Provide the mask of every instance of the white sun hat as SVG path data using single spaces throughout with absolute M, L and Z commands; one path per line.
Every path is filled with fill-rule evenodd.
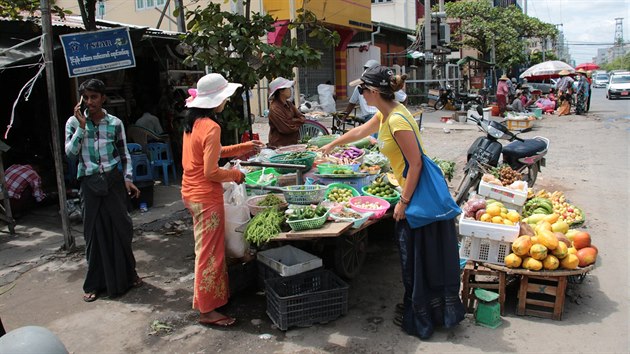
M 295 82 L 282 77 L 279 77 L 275 79 L 269 84 L 269 99 L 271 100 L 273 95 L 277 90 L 292 87 L 294 83 Z
M 237 88 L 241 87 L 241 84 L 228 82 L 221 74 L 213 73 L 203 76 L 197 83 L 197 90 L 188 90 L 192 97 L 186 104 L 186 107 L 193 108 L 200 108 L 209 109 L 217 107 L 226 99 L 234 94 Z

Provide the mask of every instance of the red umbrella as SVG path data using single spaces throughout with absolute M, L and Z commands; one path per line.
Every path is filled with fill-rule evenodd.
M 584 63 L 577 65 L 575 68 L 576 70 L 583 69 L 587 71 L 594 70 L 596 70 L 600 68 L 597 64 L 593 63 Z

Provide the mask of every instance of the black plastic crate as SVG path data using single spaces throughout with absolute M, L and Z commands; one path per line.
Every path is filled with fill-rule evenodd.
M 269 279 L 277 278 L 281 277 L 281 275 L 273 269 L 270 267 L 259 261 L 257 261 L 258 274 L 257 275 L 257 283 L 260 288 L 263 289 L 265 288 L 265 281 Z
M 265 280 L 267 304 L 267 314 L 279 329 L 286 330 L 292 326 L 310 326 L 316 323 L 328 322 L 346 314 L 348 310 L 348 285 L 331 271 L 321 269 L 288 277 L 274 278 Z

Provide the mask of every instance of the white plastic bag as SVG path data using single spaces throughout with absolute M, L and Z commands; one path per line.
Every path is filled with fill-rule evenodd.
M 336 112 L 336 104 L 334 98 L 334 91 L 335 87 L 333 85 L 323 84 L 319 84 L 317 88 L 319 99 L 319 104 L 322 110 L 327 113 L 331 113 Z
M 246 190 L 244 184 L 239 185 L 233 182 L 224 183 L 225 236 L 225 249 L 227 257 L 236 258 L 240 258 L 244 256 L 248 248 L 248 245 L 244 238 L 244 234 L 240 232 L 235 231 L 236 228 L 250 220 L 250 215 L 249 210 L 246 204 Z

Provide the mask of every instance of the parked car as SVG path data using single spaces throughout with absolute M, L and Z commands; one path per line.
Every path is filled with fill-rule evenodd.
M 606 97 L 611 100 L 617 98 L 630 97 L 630 72 L 625 72 L 623 73 L 619 72 L 613 74 L 610 79 L 609 83 L 606 89 Z
M 605 88 L 608 83 L 610 78 L 608 74 L 604 73 L 599 73 L 594 76 L 593 81 L 592 87 L 595 88 Z
M 548 94 L 552 87 L 555 91 L 557 80 L 555 79 L 548 79 L 550 80 L 545 80 L 538 82 L 527 81 L 527 85 L 530 87 L 530 91 L 536 90 L 540 90 L 543 94 Z

